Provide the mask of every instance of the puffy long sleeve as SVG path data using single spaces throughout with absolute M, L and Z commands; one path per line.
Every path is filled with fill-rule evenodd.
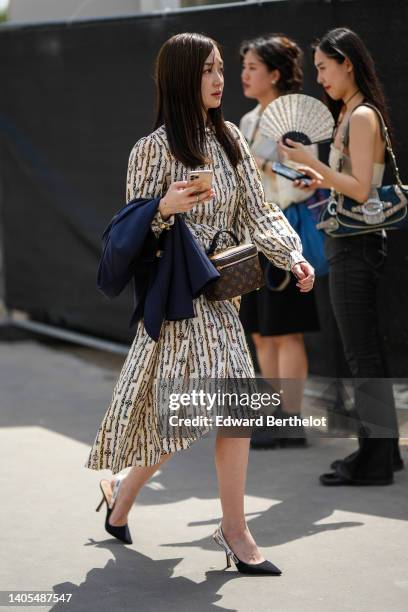
M 245 139 L 239 130 L 233 123 L 227 123 L 239 144 L 243 159 L 238 165 L 237 170 L 240 192 L 240 207 L 238 215 L 238 224 L 241 235 L 245 234 L 245 228 L 247 227 L 253 242 L 264 255 L 278 267 L 289 270 L 297 263 L 306 260 L 302 254 L 302 245 L 298 235 L 291 226 L 277 204 L 266 202 L 260 174 Z
M 128 202 L 135 198 L 153 198 L 160 197 L 166 192 L 170 182 L 170 162 L 169 153 L 164 142 L 154 133 L 142 138 L 134 145 L 129 157 L 126 186 L 126 201 Z M 151 226 L 157 237 L 164 227 L 160 213 L 157 211 Z M 174 215 L 167 219 L 164 224 L 171 225 L 174 221 Z

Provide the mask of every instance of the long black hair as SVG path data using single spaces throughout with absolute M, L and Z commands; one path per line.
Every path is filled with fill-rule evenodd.
M 196 33 L 180 33 L 168 39 L 160 49 L 156 62 L 156 72 L 157 102 L 155 129 L 164 123 L 172 155 L 185 165 L 193 168 L 210 162 L 206 155 L 205 146 L 205 131 L 206 125 L 203 109 L 201 90 L 202 75 L 205 62 L 215 47 L 221 52 L 219 44 L 209 37 Z M 225 123 L 221 107 L 208 110 L 208 121 L 212 124 L 217 138 L 232 163 L 235 167 L 242 158 L 240 148 Z
M 391 125 L 384 92 L 381 84 L 376 72 L 374 60 L 360 37 L 353 31 L 345 27 L 340 27 L 329 31 L 319 40 L 312 44 L 312 48 L 315 53 L 317 48 L 328 57 L 334 59 L 337 63 L 342 64 L 347 57 L 353 66 L 356 84 L 364 97 L 364 101 L 369 103 L 376 107 L 380 111 L 389 130 L 391 133 Z M 324 100 L 337 122 L 338 118 L 343 105 L 343 100 L 334 100 L 324 91 Z

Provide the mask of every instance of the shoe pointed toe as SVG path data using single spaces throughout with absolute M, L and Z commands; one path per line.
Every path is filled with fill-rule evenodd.
M 259 567 L 262 573 L 274 575 L 281 575 L 282 571 L 276 566 L 271 562 L 267 560 L 266 560 L 260 564 Z
M 237 562 L 236 566 L 239 572 L 244 574 L 259 575 L 281 575 L 282 571 L 276 566 L 268 560 L 262 562 L 257 564 L 248 564 L 241 561 Z
M 114 526 L 110 524 L 107 519 L 105 524 L 105 528 L 108 533 L 121 541 L 126 544 L 131 544 L 133 543 L 128 525 L 120 526 Z
M 133 543 L 129 528 L 127 524 L 125 526 L 125 530 L 124 537 L 123 541 L 128 544 L 132 544 Z

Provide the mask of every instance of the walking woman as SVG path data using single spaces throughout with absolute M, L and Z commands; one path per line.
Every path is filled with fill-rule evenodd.
M 303 392 L 303 383 L 308 373 L 308 363 L 303 334 L 319 330 L 319 322 L 314 293 L 302 294 L 297 290 L 295 278 L 276 269 L 274 273 L 279 291 L 271 290 L 266 286 L 242 297 L 240 317 L 245 331 L 251 334 L 262 376 L 266 379 L 294 379 L 285 393 L 285 411 L 293 415 L 300 415 Z M 293 186 L 291 181 L 274 173 L 272 169 L 272 163 L 279 160 L 279 153 L 276 145 L 271 142 L 268 157 L 263 157 L 257 152 L 267 140 L 258 131 L 263 112 L 268 105 L 282 95 L 299 92 L 302 87 L 303 75 L 301 66 L 302 52 L 297 43 L 284 35 L 269 35 L 246 41 L 241 46 L 242 71 L 241 76 L 244 95 L 248 98 L 257 100 L 258 104 L 254 109 L 242 117 L 239 128 L 245 137 L 258 165 L 263 183 L 266 199 L 279 205 L 282 210 L 295 206 L 313 195 L 314 189 L 306 191 Z M 260 427 L 253 430 L 251 446 L 255 448 L 273 447 L 277 445 L 304 445 L 306 441 L 303 429 L 299 428 L 295 436 L 294 428 L 287 427 L 278 429 Z M 268 264 L 268 259 L 261 254 L 260 260 L 265 273 Z
M 384 231 L 361 235 L 327 239 L 327 254 L 330 265 L 330 296 L 346 357 L 353 377 L 365 380 L 357 385 L 355 397 L 356 409 L 363 425 L 368 426 L 372 423 L 382 426 L 390 433 L 388 437 L 371 438 L 360 428 L 359 449 L 343 460 L 334 461 L 331 466 L 334 471 L 319 477 L 323 485 L 385 485 L 393 482 L 393 472 L 403 467 L 398 445 L 398 428 L 391 384 L 383 380 L 388 374 L 380 342 L 379 323 L 377 311 L 379 278 L 386 256 L 386 236 Z M 302 163 L 302 169 L 318 183 L 363 203 L 369 198 L 372 189 L 381 185 L 385 166 L 385 144 L 378 115 L 375 110 L 363 104 L 368 102 L 379 110 L 388 126 L 390 125 L 383 91 L 375 70 L 374 62 L 364 44 L 357 34 L 346 28 L 338 28 L 328 32 L 315 46 L 314 57 L 318 83 L 324 88 L 328 105 L 337 123 L 328 166 L 310 156 L 303 146 L 292 142 L 292 148 L 280 144 L 281 151 L 290 159 Z M 341 172 L 337 171 L 339 156 L 343 160 Z
M 192 234 L 205 249 L 220 228 L 234 228 L 241 241 L 248 226 L 254 243 L 278 266 L 291 271 L 298 277 L 299 290 L 306 293 L 312 289 L 314 280 L 313 268 L 302 257 L 300 240 L 276 205 L 265 203 L 262 184 L 254 161 L 243 137 L 236 127 L 223 119 L 221 105 L 224 83 L 223 64 L 218 43 L 200 34 L 183 33 L 172 37 L 162 47 L 157 58 L 156 77 L 158 99 L 155 131 L 137 142 L 130 155 L 127 180 L 127 199 L 162 197 L 152 226 L 153 232 L 170 231 L 175 215 L 183 213 L 184 220 Z M 194 303 L 196 317 L 189 319 L 164 322 L 157 344 L 148 336 L 141 320 L 113 393 L 112 401 L 100 427 L 86 465 L 92 469 L 109 469 L 115 474 L 127 467 L 131 468 L 125 478 L 101 482 L 108 508 L 105 527 L 112 535 L 131 543 L 127 520 L 133 502 L 143 485 L 174 453 L 187 448 L 201 435 L 198 427 L 191 431 L 190 438 L 162 437 L 157 424 L 159 379 L 254 377 L 254 372 L 238 313 L 240 298 L 210 303 L 202 294 Z M 249 438 L 216 436 L 215 460 L 222 510 L 222 522 L 213 537 L 241 572 L 279 574 L 280 570 L 263 558 L 247 526 L 244 511 L 244 493 L 248 458 Z M 198 193 L 186 180 L 191 168 L 214 171 L 213 189 Z

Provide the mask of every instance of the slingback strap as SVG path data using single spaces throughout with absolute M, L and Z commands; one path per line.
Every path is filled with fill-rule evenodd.
M 232 550 L 226 540 L 224 535 L 220 524 L 214 533 L 213 538 L 218 545 L 223 548 L 228 558 L 232 559 L 236 563 L 240 563 L 239 559 Z
M 112 508 L 114 504 L 118 495 L 120 487 L 122 483 L 122 482 L 126 476 L 125 474 L 118 474 L 120 475 L 116 475 L 114 480 L 115 480 L 112 492 L 112 496 L 111 500 Z

